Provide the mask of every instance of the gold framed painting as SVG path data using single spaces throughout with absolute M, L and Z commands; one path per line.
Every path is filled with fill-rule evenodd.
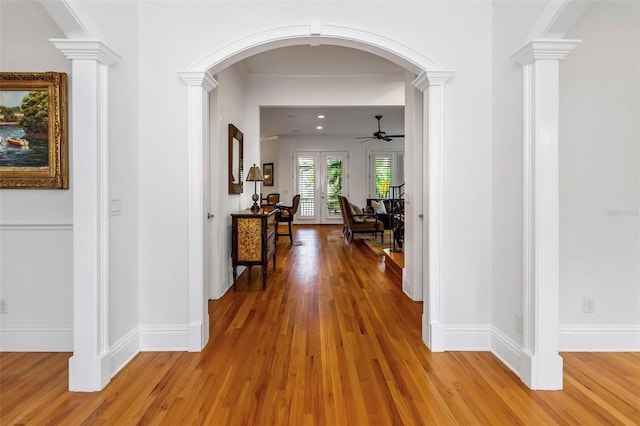
M 67 118 L 67 77 L 65 73 L 49 72 L 31 73 L 13 72 L 0 72 L 0 188 L 24 188 L 69 189 L 69 172 Z

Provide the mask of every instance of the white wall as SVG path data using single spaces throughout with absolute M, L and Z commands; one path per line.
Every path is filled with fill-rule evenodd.
M 221 197 L 212 199 L 212 205 L 219 204 L 219 214 L 218 219 L 221 230 L 219 240 L 213 243 L 225 248 L 221 253 L 224 267 L 222 286 L 212 286 L 211 298 L 220 298 L 231 286 L 233 280 L 231 266 L 231 214 L 250 207 L 252 203 L 251 197 L 254 189 L 253 183 L 244 182 L 242 194 L 228 194 L 228 125 L 233 124 L 243 133 L 244 161 L 244 174 L 245 177 L 253 163 L 259 164 L 259 156 L 256 152 L 260 145 L 256 143 L 260 134 L 249 132 L 245 115 L 246 83 L 245 77 L 234 67 L 230 67 L 215 75 L 220 87 L 217 90 L 217 102 L 220 155 L 216 158 L 212 158 L 211 169 L 219 168 L 219 191 Z M 212 144 L 217 143 L 213 139 Z M 240 268 L 238 273 L 244 269 Z
M 584 40 L 561 64 L 560 135 L 560 303 L 561 347 L 573 350 L 640 350 L 640 20 L 640 4 L 636 2 L 597 2 L 591 6 L 566 37 Z M 583 313 L 583 298 L 594 298 L 595 313 Z
M 0 297 L 7 300 L 7 313 L 0 316 L 0 351 L 70 351 L 72 347 L 72 200 L 73 188 L 71 183 L 69 190 L 0 189 Z M 0 5 L 0 72 L 41 72 L 45 71 L 70 72 L 70 62 L 49 42 L 49 38 L 57 38 L 65 36 L 38 2 L 24 1 L 3 1 Z M 24 22 L 29 22 L 28 37 L 24 32 Z M 74 146 L 70 137 L 70 156 Z M 74 171 L 70 164 L 70 177 Z
M 522 230 L 523 180 L 523 147 L 523 99 L 522 66 L 512 61 L 510 56 L 524 44 L 528 33 L 544 9 L 545 2 L 495 2 L 493 6 L 493 33 L 492 106 L 493 116 L 492 140 L 492 249 L 493 253 L 491 298 L 492 310 L 492 324 L 503 336 L 518 345 L 522 343 L 521 330 L 516 328 L 516 317 L 522 318 L 523 276 L 522 262 L 523 250 Z

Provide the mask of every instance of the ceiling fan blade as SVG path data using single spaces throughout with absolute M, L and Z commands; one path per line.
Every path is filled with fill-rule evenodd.
M 372 137 L 371 136 L 368 136 L 364 137 L 356 137 L 353 139 L 372 139 Z
M 386 137 L 391 138 L 404 137 L 404 135 L 386 135 Z
M 383 139 L 383 140 L 387 141 L 391 141 L 394 140 L 390 137 L 385 137 L 381 139 Z
M 360 143 L 364 143 L 372 140 L 376 140 L 376 138 L 367 138 L 367 139 L 360 141 Z

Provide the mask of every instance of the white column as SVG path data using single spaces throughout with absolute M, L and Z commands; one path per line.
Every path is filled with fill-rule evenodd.
M 206 287 L 204 283 L 204 270 L 205 266 L 204 257 L 204 222 L 207 218 L 204 203 L 203 169 L 204 159 L 204 147 L 209 141 L 209 92 L 219 85 L 206 71 L 180 71 L 179 75 L 187 86 L 187 112 L 188 118 L 187 133 L 188 155 L 188 231 L 189 307 L 188 350 L 196 352 L 202 350 L 208 342 L 209 332 L 208 300 Z
M 533 40 L 513 55 L 512 59 L 523 66 L 524 99 L 523 196 L 523 345 L 521 357 L 521 379 L 530 389 L 545 390 L 562 390 L 562 378 L 563 362 L 558 351 L 559 297 L 559 63 L 580 42 L 576 40 Z
M 423 99 L 423 139 L 426 145 L 423 150 L 423 165 L 426 169 L 423 178 L 423 188 L 428 188 L 428 193 L 423 199 L 425 216 L 423 220 L 428 220 L 428 226 L 423 226 L 423 247 L 428 248 L 428 261 L 423 274 L 428 280 L 423 287 L 424 305 L 422 333 L 424 342 L 432 352 L 441 352 L 445 350 L 444 343 L 444 334 L 441 263 L 443 234 L 443 176 L 444 148 L 444 85 L 453 76 L 454 71 L 443 70 L 426 71 L 412 82 L 416 88 L 424 92 Z
M 98 391 L 108 383 L 111 377 L 108 337 L 109 314 L 108 297 L 109 275 L 109 239 L 108 202 L 109 193 L 108 156 L 108 68 L 119 56 L 100 41 L 90 40 L 56 39 L 51 41 L 66 57 L 72 60 L 70 114 L 72 166 L 73 214 L 73 316 L 74 350 L 69 362 L 69 390 L 74 391 Z

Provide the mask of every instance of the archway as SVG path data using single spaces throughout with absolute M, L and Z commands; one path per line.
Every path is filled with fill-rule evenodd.
M 309 25 L 282 27 L 249 36 L 208 54 L 178 73 L 187 85 L 188 95 L 188 138 L 189 199 L 188 203 L 189 291 L 189 351 L 200 351 L 208 341 L 208 323 L 207 294 L 204 282 L 204 180 L 203 155 L 205 145 L 209 140 L 209 92 L 217 87 L 213 74 L 249 56 L 275 48 L 306 44 L 326 44 L 358 49 L 390 60 L 417 76 L 412 84 L 422 95 L 421 133 L 416 136 L 416 141 L 425 147 L 407 168 L 407 172 L 418 176 L 424 169 L 429 176 L 422 176 L 422 182 L 426 179 L 427 191 L 420 186 L 420 192 L 428 192 L 428 197 L 423 198 L 416 190 L 416 200 L 422 200 L 413 209 L 408 222 L 416 225 L 415 234 L 420 236 L 416 245 L 425 248 L 428 265 L 423 274 L 422 261 L 413 262 L 408 275 L 413 277 L 419 299 L 426 297 L 423 316 L 423 340 L 432 351 L 444 351 L 444 336 L 440 274 L 442 231 L 442 174 L 444 110 L 444 85 L 455 72 L 444 70 L 440 64 L 392 40 L 365 31 L 334 25 L 323 25 L 318 21 L 312 21 Z M 421 250 L 415 250 L 417 256 L 425 256 Z M 427 218 L 428 224 L 423 225 L 423 218 Z M 413 197 L 409 194 L 408 205 Z

